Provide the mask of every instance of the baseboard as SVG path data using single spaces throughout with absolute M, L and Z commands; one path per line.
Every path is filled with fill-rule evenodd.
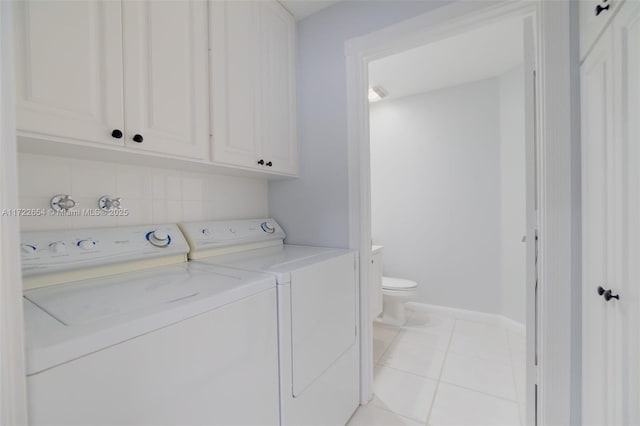
M 499 314 L 495 314 L 437 305 L 428 304 L 417 302 L 409 302 L 405 305 L 407 309 L 419 312 L 437 313 L 458 319 L 462 319 L 474 321 L 478 321 L 494 325 L 502 326 L 515 333 L 525 335 L 526 329 L 524 324 Z

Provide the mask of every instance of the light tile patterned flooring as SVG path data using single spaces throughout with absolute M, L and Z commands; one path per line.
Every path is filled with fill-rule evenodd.
M 374 322 L 374 398 L 368 405 L 360 407 L 349 422 L 349 426 L 427 425 L 431 426 L 450 425 L 464 426 L 479 425 L 522 425 L 524 413 L 525 355 L 525 339 L 523 335 L 499 326 L 486 323 L 453 318 L 437 314 L 413 311 L 409 313 L 407 324 L 402 327 L 393 327 Z

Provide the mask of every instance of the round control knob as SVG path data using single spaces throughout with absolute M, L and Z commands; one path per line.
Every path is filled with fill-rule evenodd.
M 36 247 L 32 245 L 28 244 L 22 244 L 21 246 L 21 250 L 23 253 L 30 254 L 34 253 L 36 251 Z
M 267 222 L 263 222 L 261 225 L 261 228 L 264 232 L 269 233 L 271 234 L 275 232 L 275 228 L 271 223 Z
M 53 242 L 49 244 L 49 249 L 55 253 L 62 253 L 66 252 L 67 248 L 65 243 L 63 242 Z
M 202 230 L 202 234 L 207 237 L 211 237 L 213 234 L 213 233 L 210 229 L 206 228 Z
M 148 232 L 147 236 L 147 240 L 153 245 L 157 247 L 166 247 L 171 243 L 171 238 L 169 234 L 163 231 L 159 230 Z
M 77 243 L 78 247 L 84 250 L 90 250 L 94 248 L 96 244 L 96 242 L 92 240 L 88 239 L 86 240 L 82 240 Z

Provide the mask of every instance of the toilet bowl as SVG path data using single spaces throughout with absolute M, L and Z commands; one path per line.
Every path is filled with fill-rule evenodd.
M 382 283 L 383 305 L 382 321 L 389 324 L 396 325 L 404 325 L 406 321 L 405 306 L 403 305 L 417 295 L 417 283 L 410 280 L 392 277 L 382 277 Z

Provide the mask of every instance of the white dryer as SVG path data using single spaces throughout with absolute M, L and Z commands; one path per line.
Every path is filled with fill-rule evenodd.
M 219 425 L 276 424 L 279 420 L 278 354 L 275 279 L 269 275 L 186 262 L 188 246 L 176 225 L 43 232 L 24 232 L 22 236 L 28 399 L 30 423 L 36 425 Z
M 189 256 L 196 264 L 218 265 L 242 270 L 269 273 L 277 278 L 278 312 L 281 424 L 289 426 L 298 425 L 345 425 L 359 404 L 359 349 L 357 335 L 357 280 L 358 268 L 356 252 L 347 250 L 282 244 L 286 234 L 273 219 L 185 223 L 180 225 L 192 249 Z

